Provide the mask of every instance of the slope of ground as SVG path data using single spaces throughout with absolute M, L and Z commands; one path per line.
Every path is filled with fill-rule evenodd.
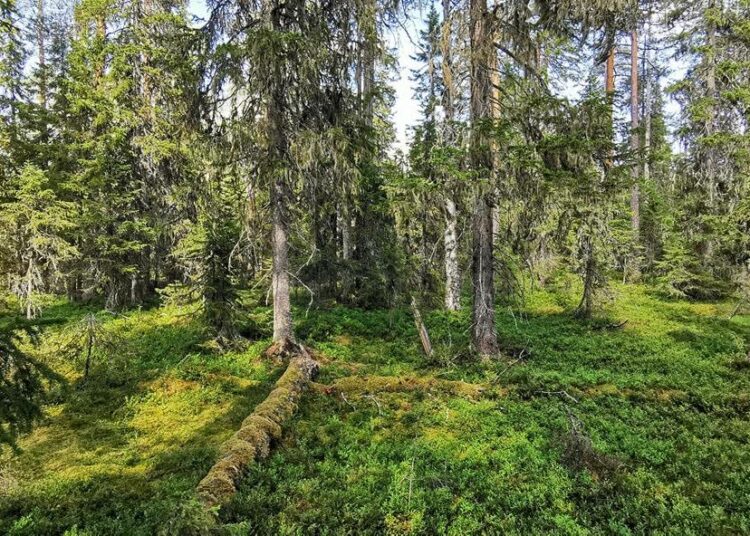
M 529 292 L 524 308 L 499 308 L 497 322 L 506 357 L 496 363 L 474 364 L 466 352 L 468 312 L 424 314 L 437 354 L 431 361 L 422 356 L 408 311 L 297 310 L 297 330 L 322 360 L 322 371 L 270 458 L 252 467 L 235 499 L 220 512 L 219 524 L 228 534 L 632 534 L 750 534 L 750 366 L 745 359 L 750 341 L 750 316 L 725 319 L 732 305 L 664 301 L 644 287 L 617 286 L 605 320 L 585 324 L 567 315 L 573 296 L 567 292 Z M 46 336 L 42 349 L 73 382 L 50 409 L 48 422 L 22 441 L 23 453 L 14 458 L 6 454 L 0 463 L 0 531 L 14 534 L 188 534 L 206 523 L 192 490 L 211 465 L 221 445 L 268 392 L 281 370 L 260 357 L 266 338 L 245 350 L 219 355 L 207 348 L 199 324 L 181 308 L 160 308 L 105 321 L 128 349 L 128 358 L 99 363 L 86 385 L 75 383 L 79 367 L 53 355 L 57 335 Z M 254 324 L 247 329 L 262 338 L 267 332 L 268 310 L 260 308 L 246 312 Z M 75 322 L 86 311 L 62 305 L 57 313 Z

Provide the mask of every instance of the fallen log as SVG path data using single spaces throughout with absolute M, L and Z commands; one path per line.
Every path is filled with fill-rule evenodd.
M 268 457 L 272 443 L 280 438 L 284 422 L 292 416 L 303 392 L 317 373 L 319 365 L 304 348 L 300 347 L 291 358 L 286 370 L 276 383 L 272 391 L 243 422 L 240 428 L 223 446 L 223 454 L 197 486 L 197 493 L 203 505 L 208 509 L 226 504 L 236 492 L 239 484 L 251 463 Z

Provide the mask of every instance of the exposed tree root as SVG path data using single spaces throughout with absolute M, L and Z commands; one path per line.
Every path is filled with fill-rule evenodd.
M 284 340 L 274 342 L 268 347 L 264 353 L 265 357 L 274 360 L 283 360 L 290 359 L 297 355 L 299 355 L 308 352 L 303 346 L 291 339 L 282 339 Z
M 204 507 L 210 508 L 223 505 L 236 493 L 238 485 L 250 464 L 268 456 L 272 442 L 280 438 L 284 422 L 292 416 L 303 392 L 318 371 L 318 364 L 303 347 L 295 345 L 295 350 L 284 373 L 276 383 L 274 388 L 269 395 L 243 422 L 240 428 L 223 447 L 223 454 L 196 488 Z M 281 348 L 287 353 L 291 353 L 289 348 Z

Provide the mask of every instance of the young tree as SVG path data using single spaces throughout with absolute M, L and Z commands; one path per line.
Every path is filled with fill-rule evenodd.
M 43 171 L 33 165 L 27 164 L 10 184 L 10 189 L 14 194 L 12 199 L 0 203 L 0 237 L 2 241 L 1 250 L 6 250 L 9 258 L 16 259 L 15 273 L 11 286 L 22 303 L 27 320 L 34 318 L 40 309 L 37 299 L 38 292 L 52 281 L 64 277 L 61 268 L 64 262 L 75 254 L 75 250 L 65 239 L 66 234 L 74 225 L 72 221 L 72 203 L 59 200 L 49 184 L 49 180 Z

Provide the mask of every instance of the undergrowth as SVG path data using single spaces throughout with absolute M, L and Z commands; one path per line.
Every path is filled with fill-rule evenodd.
M 645 287 L 614 285 L 604 317 L 586 323 L 569 315 L 574 297 L 564 290 L 527 292 L 525 306 L 498 307 L 498 328 L 504 356 L 486 365 L 475 362 L 468 346 L 469 312 L 422 312 L 436 351 L 432 359 L 423 357 L 409 311 L 362 311 L 344 308 L 296 310 L 296 331 L 322 362 L 321 372 L 270 458 L 252 467 L 235 499 L 219 513 L 218 534 L 750 534 L 750 367 L 744 366 L 750 343 L 750 316 L 727 318 L 733 304 L 669 301 Z M 44 424 L 20 441 L 21 454 L 0 456 L 0 532 L 11 534 L 186 534 L 206 532 L 209 521 L 197 505 L 194 489 L 214 461 L 220 447 L 271 388 L 282 369 L 260 357 L 269 340 L 270 314 L 266 307 L 245 307 L 243 332 L 254 339 L 245 349 L 224 353 L 214 350 L 192 309 L 169 306 L 101 318 L 102 326 L 123 349 L 95 360 L 89 379 L 83 381 L 80 361 L 55 351 L 67 335 L 65 326 L 50 326 L 35 352 L 67 378 L 67 385 L 55 393 Z M 60 302 L 46 313 L 65 318 L 69 327 L 93 311 Z

